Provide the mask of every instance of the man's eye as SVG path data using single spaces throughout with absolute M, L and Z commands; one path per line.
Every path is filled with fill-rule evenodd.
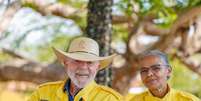
M 158 66 L 156 66 L 152 69 L 155 70 L 160 70 L 160 67 Z
M 78 60 L 74 60 L 75 63 L 81 62 Z
M 145 73 L 149 71 L 145 69 L 143 69 L 142 68 L 141 73 Z
M 87 62 L 87 64 L 91 65 L 92 64 L 94 63 L 92 62 Z

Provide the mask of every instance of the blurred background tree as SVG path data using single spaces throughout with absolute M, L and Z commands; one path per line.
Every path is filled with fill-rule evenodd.
M 152 49 L 158 49 L 165 52 L 169 55 L 173 71 L 171 80 L 168 82 L 175 88 L 190 92 L 201 98 L 201 27 L 201 9 L 201 0 L 112 0 L 110 1 L 104 0 L 40 0 L 0 0 L 0 73 L 1 87 L 4 88 L 11 81 L 24 81 L 38 84 L 50 81 L 60 80 L 64 78 L 63 68 L 57 68 L 62 66 L 57 61 L 51 49 L 52 45 L 65 51 L 70 40 L 74 37 L 86 34 L 89 37 L 96 39 L 106 50 L 102 50 L 102 55 L 106 55 L 113 51 L 117 52 L 119 56 L 115 58 L 112 66 L 113 68 L 101 74 L 107 78 L 101 78 L 101 84 L 109 85 L 108 82 L 112 80 L 112 87 L 123 94 L 127 94 L 128 90 L 133 82 L 132 79 L 137 75 L 138 65 L 137 58 L 139 53 Z M 22 94 L 28 94 L 32 91 L 25 89 Z M 106 9 L 101 9 L 102 7 L 106 7 Z M 3 94 L 0 93 L 0 98 Z M 92 7 L 98 7 L 96 9 Z

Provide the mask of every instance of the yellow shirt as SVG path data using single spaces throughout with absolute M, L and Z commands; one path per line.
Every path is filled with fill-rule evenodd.
M 162 98 L 155 97 L 148 91 L 145 92 L 137 95 L 133 95 L 133 97 L 130 97 L 129 100 L 127 98 L 127 101 L 197 101 L 201 101 L 201 100 L 194 96 L 188 93 L 181 91 L 173 89 L 169 89 L 171 90 Z
M 86 87 L 79 91 L 77 95 L 74 97 L 74 101 L 122 101 L 122 96 L 118 93 L 112 89 L 108 87 L 99 85 L 94 82 L 96 81 L 93 81 L 86 86 Z M 66 81 L 60 81 L 58 82 L 53 82 L 41 85 L 31 96 L 28 101 L 68 101 L 68 97 L 66 92 L 64 92 L 64 86 Z

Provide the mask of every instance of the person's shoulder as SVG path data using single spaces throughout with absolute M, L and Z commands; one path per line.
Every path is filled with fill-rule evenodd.
M 47 98 L 51 96 L 53 95 L 51 94 L 55 94 L 54 91 L 55 91 L 61 86 L 62 82 L 63 81 L 59 81 L 55 82 L 49 82 L 39 85 L 35 91 L 33 92 L 28 101 L 39 101 L 40 98 Z
M 44 83 L 38 86 L 39 89 L 47 88 L 52 87 L 58 87 L 62 85 L 64 81 L 57 81 L 53 82 L 50 82 Z
M 178 90 L 174 90 L 176 94 L 176 96 L 182 98 L 182 99 L 186 99 L 192 101 L 201 101 L 201 100 L 192 94 L 189 93 L 184 91 Z
M 123 98 L 122 95 L 113 89 L 109 87 L 106 86 L 98 85 L 98 89 L 99 89 L 104 92 L 108 94 L 110 94 L 117 98 L 117 99 L 121 100 Z
M 129 101 L 140 101 L 140 99 L 142 99 L 146 96 L 148 96 L 148 91 L 144 91 L 144 92 L 137 94 L 132 94 L 132 96 L 130 96 Z

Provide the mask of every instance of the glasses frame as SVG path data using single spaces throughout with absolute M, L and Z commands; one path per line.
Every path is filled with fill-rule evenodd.
M 145 67 L 141 67 L 140 70 L 140 74 L 145 75 L 149 73 L 149 70 L 151 70 L 151 72 L 155 74 L 159 72 L 164 68 L 170 67 L 170 65 L 156 64 L 149 67 L 150 68 Z M 146 69 L 145 70 L 145 68 L 146 68 Z

